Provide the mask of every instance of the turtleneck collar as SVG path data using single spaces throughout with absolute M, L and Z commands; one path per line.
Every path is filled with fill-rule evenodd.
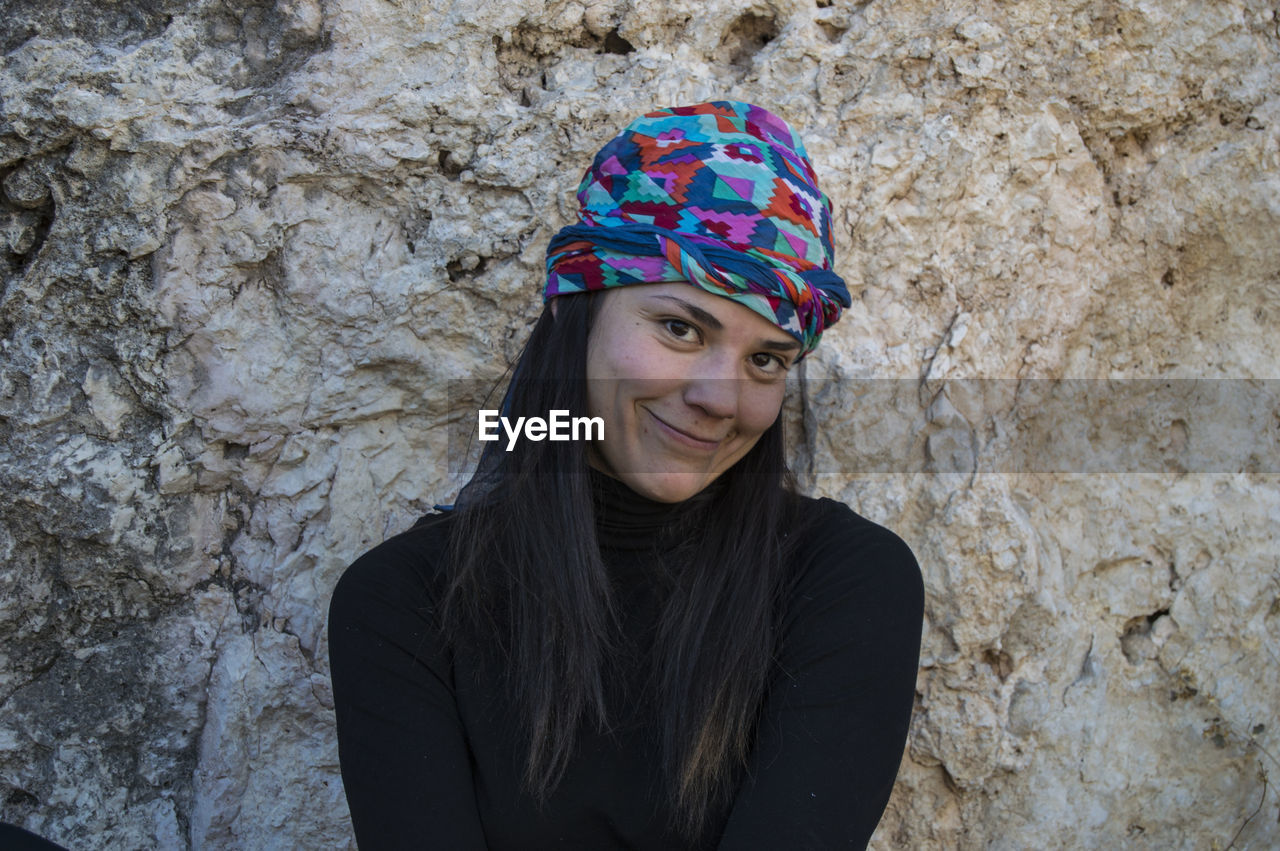
M 595 509 L 598 540 L 601 547 L 616 550 L 669 550 L 679 545 L 684 537 L 683 528 L 722 490 L 723 482 L 719 479 L 689 499 L 679 503 L 667 503 L 656 501 L 635 492 L 621 481 L 591 467 L 589 471 Z

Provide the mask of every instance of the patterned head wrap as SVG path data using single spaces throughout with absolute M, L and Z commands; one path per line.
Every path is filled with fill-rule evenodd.
M 634 121 L 598 153 L 578 188 L 579 222 L 562 229 L 548 244 L 545 298 L 629 284 L 687 282 L 747 306 L 799 340 L 806 355 L 851 302 L 843 280 L 832 271 L 831 204 L 819 188 L 801 140 L 783 120 L 756 105 L 725 101 L 656 110 Z

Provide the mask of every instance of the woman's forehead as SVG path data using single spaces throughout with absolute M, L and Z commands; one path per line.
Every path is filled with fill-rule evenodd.
M 751 309 L 730 299 L 717 296 L 687 283 L 655 283 L 611 289 L 606 296 L 625 295 L 626 301 L 637 306 L 663 305 L 681 309 L 699 321 L 708 324 L 715 330 L 726 329 L 752 334 L 760 338 L 783 344 L 788 348 L 800 349 L 800 345 L 793 337 Z

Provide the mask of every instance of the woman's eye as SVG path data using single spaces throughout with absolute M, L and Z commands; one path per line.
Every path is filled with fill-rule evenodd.
M 668 319 L 664 321 L 665 328 L 675 337 L 682 340 L 691 340 L 695 339 L 697 333 L 695 327 L 688 323 L 678 319 Z
M 785 361 L 777 355 L 761 352 L 751 356 L 752 363 L 759 369 L 769 372 L 784 372 L 788 367 Z

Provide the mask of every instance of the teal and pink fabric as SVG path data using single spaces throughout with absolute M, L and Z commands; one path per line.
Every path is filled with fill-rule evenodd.
M 756 105 L 723 101 L 657 110 L 634 121 L 598 153 L 578 188 L 579 222 L 560 230 L 548 247 L 545 298 L 624 285 L 684 281 L 746 305 L 801 341 L 806 355 L 851 302 L 843 280 L 832 271 L 831 202 L 817 187 L 816 178 L 799 136 L 781 119 Z

